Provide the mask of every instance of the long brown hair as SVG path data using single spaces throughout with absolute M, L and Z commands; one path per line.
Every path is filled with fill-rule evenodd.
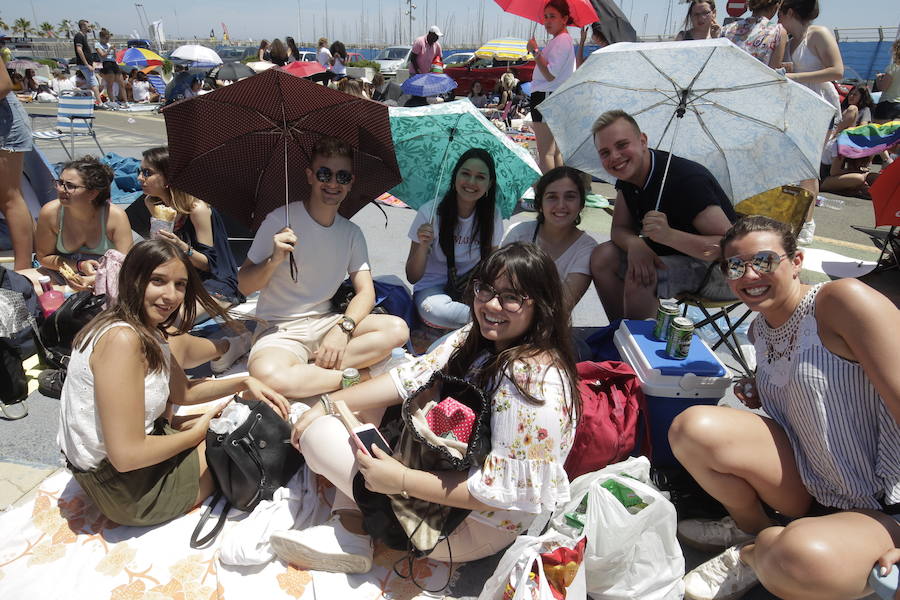
M 551 364 L 562 372 L 570 393 L 569 414 L 575 417 L 581 412 L 577 383 L 577 374 L 570 319 L 570 312 L 564 299 L 562 284 L 554 262 L 546 252 L 534 244 L 516 242 L 496 250 L 479 266 L 474 278 L 492 285 L 501 275 L 506 275 L 515 291 L 530 298 L 535 305 L 532 321 L 526 332 L 507 349 L 497 352 L 493 343 L 482 336 L 477 319 L 473 319 L 470 331 L 462 345 L 453 352 L 445 368 L 448 374 L 469 380 L 490 396 L 495 392 L 504 376 L 509 376 L 512 363 L 549 356 Z M 513 377 L 509 378 L 521 394 L 531 402 L 542 403 L 527 390 L 533 387 L 530 373 L 523 384 Z
M 119 274 L 118 300 L 114 306 L 103 311 L 83 328 L 76 337 L 73 346 L 83 351 L 107 325 L 118 322 L 124 322 L 132 326 L 139 337 L 143 354 L 147 360 L 148 372 L 161 372 L 166 365 L 159 342 L 160 336 L 187 334 L 193 325 L 196 315 L 196 304 L 200 304 L 209 315 L 221 317 L 230 324 L 232 320 L 204 288 L 199 275 L 188 258 L 177 246 L 163 239 L 141 241 L 131 249 L 124 259 Z M 147 326 L 147 316 L 144 306 L 145 292 L 155 268 L 173 259 L 179 260 L 185 267 L 187 274 L 187 282 L 184 299 L 180 310 L 176 310 L 164 321 L 154 328 Z
M 169 186 L 169 190 L 172 200 L 172 206 L 179 215 L 189 215 L 196 204 L 202 201 L 189 194 L 170 185 L 169 168 L 169 151 L 166 145 L 148 149 L 142 152 L 142 157 L 159 173 L 164 177 Z

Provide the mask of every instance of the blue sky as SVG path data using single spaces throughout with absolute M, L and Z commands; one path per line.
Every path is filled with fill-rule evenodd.
M 324 34 L 326 10 L 328 19 L 327 37 L 365 44 L 380 41 L 395 42 L 400 34 L 405 44 L 409 37 L 409 19 L 404 13 L 408 0 L 343 0 L 336 2 L 321 0 L 266 0 L 257 4 L 246 0 L 141 0 L 149 20 L 163 20 L 166 35 L 172 37 L 207 36 L 212 27 L 221 38 L 223 21 L 234 39 L 283 37 L 289 35 L 308 42 Z M 438 24 L 445 32 L 444 46 L 471 46 L 500 35 L 528 36 L 532 27 L 526 20 L 505 14 L 493 0 L 413 0 L 414 8 L 413 36 L 422 35 L 430 24 Z M 10 25 L 16 18 L 23 17 L 35 23 L 46 21 L 56 24 L 63 18 L 85 18 L 98 22 L 118 35 L 128 35 L 141 29 L 135 2 L 86 0 L 74 3 L 69 0 L 19 0 L 0 3 L 0 17 Z M 896 0 L 820 0 L 821 15 L 817 23 L 831 27 L 899 26 L 900 22 L 900 2 Z M 682 21 L 687 8 L 677 0 L 615 0 L 630 17 L 638 33 L 654 34 L 674 31 Z M 724 16 L 724 0 L 720 0 L 719 20 Z

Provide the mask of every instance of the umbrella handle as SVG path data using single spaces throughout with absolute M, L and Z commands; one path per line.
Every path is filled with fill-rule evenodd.
M 433 224 L 437 207 L 437 201 L 440 191 L 440 187 L 446 164 L 446 160 L 450 145 L 451 145 L 457 133 L 457 127 L 455 126 L 450 129 L 448 142 L 445 148 L 444 154 L 441 161 L 441 166 L 436 186 L 435 187 L 435 194 L 433 199 L 431 215 L 430 214 L 429 223 Z M 457 119 L 456 124 L 458 125 L 461 116 Z

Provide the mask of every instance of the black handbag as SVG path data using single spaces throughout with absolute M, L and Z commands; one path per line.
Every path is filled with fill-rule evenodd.
M 406 399 L 402 405 L 400 425 L 393 430 L 388 426 L 383 432 L 394 450 L 394 457 L 409 468 L 433 471 L 465 471 L 474 466 L 482 465 L 491 448 L 490 431 L 491 403 L 482 391 L 464 380 L 435 371 L 429 381 Z M 451 507 L 415 498 L 381 494 L 366 489 L 363 475 L 359 472 L 353 480 L 353 495 L 363 515 L 363 525 L 368 534 L 393 549 L 406 551 L 409 557 L 416 558 L 428 555 L 438 543 L 451 534 L 465 519 L 471 510 Z M 420 432 L 424 422 L 424 413 L 439 400 L 449 396 L 470 408 L 476 413 L 472 432 L 462 456 L 456 456 L 446 447 L 428 441 Z
M 232 506 L 242 511 L 251 512 L 261 500 L 271 500 L 276 490 L 284 485 L 297 471 L 303 463 L 302 455 L 290 444 L 291 426 L 267 404 L 259 400 L 248 401 L 235 397 L 234 401 L 248 405 L 252 412 L 243 423 L 230 433 L 220 434 L 208 430 L 206 438 L 206 459 L 217 486 L 217 491 L 192 534 L 190 544 L 195 549 L 203 547 L 213 540 L 222 529 L 229 510 Z M 215 526 L 206 536 L 199 536 L 211 513 L 223 496 L 226 502 Z
M 106 294 L 95 295 L 89 290 L 82 290 L 68 297 L 58 309 L 46 318 L 40 328 L 40 337 L 46 352 L 49 364 L 54 368 L 65 369 L 72 351 L 72 345 L 75 338 L 82 328 L 86 325 L 103 310 L 106 300 Z
M 455 256 L 452 251 L 447 257 L 447 282 L 445 285 L 444 290 L 453 301 L 467 303 L 470 299 L 470 287 L 473 276 L 477 271 L 480 263 L 475 265 L 463 275 L 458 275 L 455 263 Z

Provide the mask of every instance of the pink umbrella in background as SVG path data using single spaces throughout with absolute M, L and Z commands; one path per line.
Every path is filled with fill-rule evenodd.
M 494 0 L 505 12 L 526 18 L 540 24 L 544 22 L 543 16 L 547 0 Z M 583 27 L 600 20 L 590 0 L 568 0 L 570 15 L 576 27 Z

